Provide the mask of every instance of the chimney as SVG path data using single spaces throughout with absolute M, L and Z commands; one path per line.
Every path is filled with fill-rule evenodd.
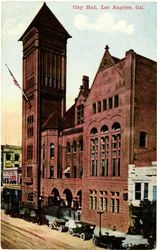
M 89 77 L 84 75 L 82 79 L 83 90 L 88 90 L 89 88 Z

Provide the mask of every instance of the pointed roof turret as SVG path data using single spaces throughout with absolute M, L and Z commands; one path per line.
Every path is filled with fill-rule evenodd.
M 43 5 L 35 17 L 26 30 L 20 38 L 19 41 L 22 41 L 25 35 L 26 34 L 27 34 L 30 29 L 34 27 L 38 29 L 40 27 L 45 27 L 56 31 L 66 35 L 67 38 L 72 38 L 63 26 L 58 20 L 56 17 L 51 11 L 48 7 L 44 1 L 44 3 Z
M 115 57 L 114 57 L 110 54 L 109 49 L 110 49 L 108 45 L 106 45 L 105 50 L 105 52 L 101 61 L 100 65 L 98 69 L 98 71 L 100 71 L 114 65 L 115 63 L 119 61 L 119 59 Z

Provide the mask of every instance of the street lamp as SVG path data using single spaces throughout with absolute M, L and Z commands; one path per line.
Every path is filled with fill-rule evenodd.
M 42 200 L 42 196 L 39 196 L 38 201 L 38 210 L 41 211 L 41 206 Z
M 39 196 L 38 199 L 38 216 L 39 222 L 38 222 L 41 226 L 42 220 L 41 207 L 42 200 L 42 196 Z
M 97 212 L 99 215 L 99 237 L 101 237 L 101 216 L 104 212 L 104 210 L 98 210 Z

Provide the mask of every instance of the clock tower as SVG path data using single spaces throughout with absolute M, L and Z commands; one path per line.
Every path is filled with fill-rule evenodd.
M 23 180 L 22 200 L 25 202 L 33 201 L 35 205 L 38 205 L 38 201 L 40 198 L 40 181 L 41 145 L 41 137 L 42 125 L 49 117 L 53 112 L 57 112 L 57 117 L 63 118 L 66 107 L 66 55 L 67 39 L 71 37 L 55 16 L 47 6 L 45 2 L 40 10 L 19 40 L 23 42 L 23 88 L 28 98 L 28 102 L 23 98 L 22 117 L 22 149 L 23 153 L 22 158 Z

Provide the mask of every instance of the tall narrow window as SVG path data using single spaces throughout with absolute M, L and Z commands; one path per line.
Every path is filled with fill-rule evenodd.
M 96 210 L 97 208 L 97 191 L 95 190 L 90 190 L 90 209 Z
M 110 97 L 109 100 L 109 109 L 112 109 L 112 97 Z
M 20 155 L 19 154 L 15 154 L 15 161 L 19 161 L 20 157 Z
M 90 156 L 91 154 L 91 176 L 97 176 L 97 169 L 98 165 L 97 167 L 98 159 L 98 138 L 97 134 L 98 132 L 96 128 L 92 128 L 91 133 L 90 147 L 91 149 Z
M 93 114 L 97 113 L 96 112 L 96 103 L 93 103 Z
M 115 212 L 118 213 L 119 213 L 119 199 L 115 199 Z
M 54 166 L 50 166 L 50 178 L 54 178 Z
M 135 183 L 135 200 L 141 200 L 141 183 Z
M 111 200 L 111 212 L 114 213 L 119 213 L 120 208 L 119 193 L 120 192 L 111 192 L 112 195 Z
M 67 153 L 70 153 L 70 142 L 67 142 L 66 149 Z
M 52 142 L 50 145 L 50 158 L 54 158 L 54 144 Z
M 101 101 L 99 101 L 98 104 L 98 112 L 101 112 Z
M 108 128 L 105 124 L 101 129 L 101 146 L 100 144 L 101 148 L 101 176 L 108 176 L 108 164 L 109 148 L 109 141 Z
M 99 209 L 102 210 L 107 211 L 107 200 L 108 202 L 107 195 L 107 191 L 100 191 L 99 194 Z
M 116 123 L 113 124 L 112 129 L 112 176 L 120 176 L 120 162 L 121 146 L 121 139 L 120 128 L 120 124 L 116 122 Z
M 76 178 L 77 176 L 76 164 L 75 166 L 74 164 L 73 169 L 73 178 Z
M 141 133 L 140 131 L 140 147 L 143 148 L 147 148 L 147 133 L 142 131 Z
M 91 176 L 97 176 L 97 160 L 92 160 L 91 163 Z
M 83 166 L 81 164 L 78 169 L 78 177 L 81 178 L 82 178 L 83 174 Z
M 11 154 L 10 153 L 6 153 L 6 160 L 9 161 L 11 160 Z
M 111 212 L 114 213 L 115 209 L 115 199 L 113 198 L 111 198 Z
M 148 199 L 148 183 L 144 183 L 144 199 Z
M 83 123 L 84 119 L 84 106 L 83 105 L 79 105 L 77 108 L 77 123 L 79 124 Z
M 106 111 L 107 109 L 107 99 L 104 99 L 103 102 L 103 111 Z
M 44 160 L 45 158 L 45 144 L 43 144 L 42 149 L 42 156 Z
M 27 166 L 27 177 L 32 177 L 33 176 L 32 173 L 32 167 L 31 166 Z
M 117 95 L 115 96 L 114 97 L 114 107 L 118 107 L 119 105 L 119 96 Z
M 27 118 L 27 136 L 28 138 L 33 137 L 33 132 L 34 120 L 34 116 L 33 115 L 29 115 Z
M 28 145 L 27 148 L 27 160 L 31 160 L 33 157 L 33 145 Z
M 79 144 L 79 151 L 83 151 L 83 139 L 80 139 Z
M 76 141 L 74 141 L 72 146 L 73 148 L 73 152 L 75 153 L 77 148 L 77 144 Z

